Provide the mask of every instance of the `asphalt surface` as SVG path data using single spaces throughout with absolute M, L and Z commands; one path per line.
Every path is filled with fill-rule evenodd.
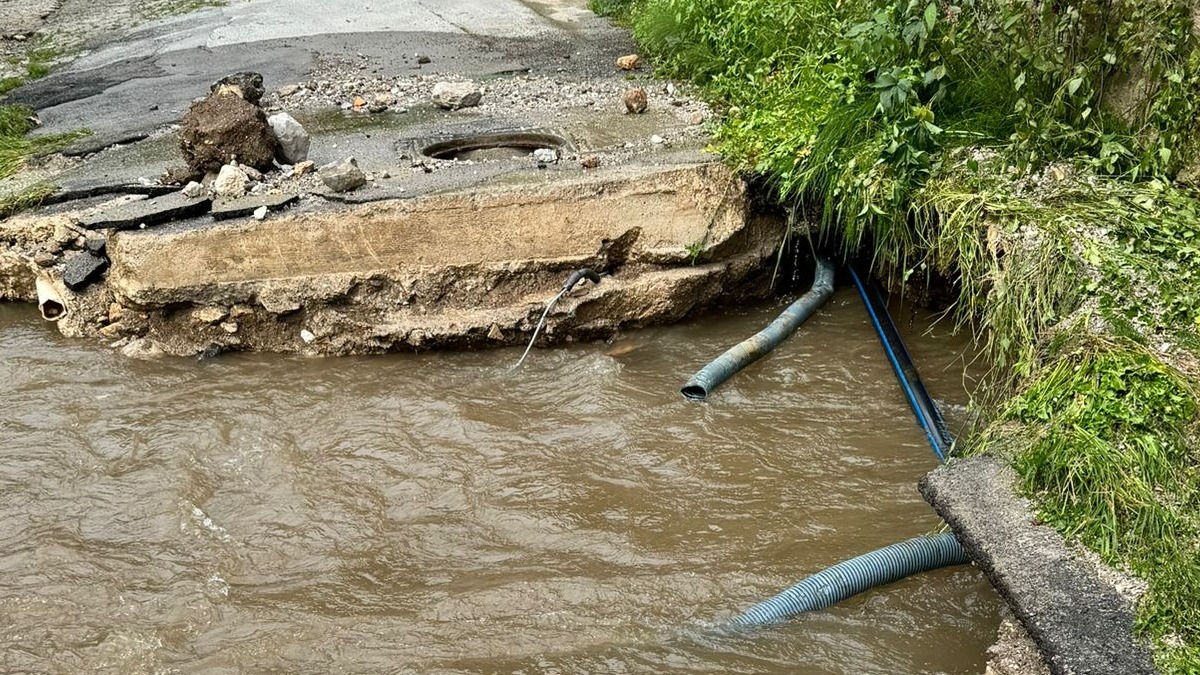
M 614 56 L 632 49 L 628 36 L 583 9 L 584 0 L 547 0 L 543 3 L 496 0 L 333 0 L 315 3 L 304 0 L 254 0 L 161 21 L 98 48 L 51 75 L 10 92 L 6 100 L 36 109 L 43 124 L 37 133 L 48 134 L 84 128 L 92 129 L 95 148 L 143 135 L 179 120 L 193 99 L 206 92 L 207 84 L 235 71 L 250 70 L 262 73 L 268 88 L 305 80 L 313 72 L 318 55 L 364 55 L 379 72 L 402 72 L 419 68 L 422 72 L 456 74 L 479 78 L 523 71 L 565 73 L 583 78 L 611 71 Z M 431 57 L 431 64 L 417 64 L 417 53 Z

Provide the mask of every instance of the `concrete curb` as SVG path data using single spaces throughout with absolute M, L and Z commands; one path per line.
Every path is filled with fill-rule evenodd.
M 923 496 L 948 523 L 977 566 L 984 571 L 1037 644 L 1051 671 L 1057 675 L 1136 675 L 1157 673 L 1146 645 L 1135 638 L 1133 608 L 1107 583 L 1070 553 L 1060 535 L 1050 527 L 1037 524 L 1028 501 L 1015 495 L 1015 473 L 1000 461 L 986 456 L 951 461 L 923 477 L 918 486 Z

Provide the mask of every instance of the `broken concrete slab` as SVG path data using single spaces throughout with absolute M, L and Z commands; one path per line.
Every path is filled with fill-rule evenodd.
M 109 266 L 109 261 L 105 258 L 89 252 L 80 252 L 67 258 L 62 271 L 62 279 L 65 286 L 72 291 L 79 291 L 100 279 Z
M 253 195 L 232 199 L 218 199 L 213 202 L 210 213 L 215 220 L 224 220 L 253 215 L 259 208 L 264 208 L 268 211 L 277 211 L 298 201 L 300 194 L 293 192 L 288 193 Z
M 690 264 L 695 257 L 688 247 L 702 241 L 706 250 L 718 248 L 746 229 L 746 187 L 725 167 L 712 164 L 625 172 L 595 172 L 570 181 L 501 186 L 492 189 L 424 196 L 410 200 L 381 202 L 323 212 L 284 216 L 266 224 L 249 222 L 140 236 L 123 234 L 110 243 L 119 292 L 138 303 L 186 300 L 195 288 L 230 283 L 350 272 L 364 274 L 407 267 L 470 265 L 549 259 L 587 259 L 596 254 L 603 242 L 615 240 L 636 227 L 644 231 L 628 261 L 655 264 Z
M 1051 671 L 1057 675 L 1089 673 L 1120 673 L 1124 675 L 1151 675 L 1156 672 L 1148 647 L 1134 636 L 1134 608 L 1109 584 L 1098 577 L 1091 566 L 1073 557 L 1059 533 L 1037 521 L 1028 501 L 1016 495 L 1016 474 L 1006 464 L 989 456 L 954 460 L 929 473 L 919 482 L 922 495 L 949 524 L 978 567 L 984 571 L 1037 644 Z
M 783 225 L 749 216 L 744 183 L 720 164 L 579 171 L 574 180 L 521 182 L 349 207 L 311 204 L 265 222 L 243 219 L 113 234 L 107 247 L 114 263 L 104 287 L 113 303 L 146 320 L 119 327 L 121 337 L 150 337 L 172 354 L 193 354 L 215 344 L 225 349 L 333 354 L 512 344 L 527 340 L 545 303 L 572 270 L 585 266 L 610 273 L 603 284 L 580 298 L 565 297 L 543 331 L 547 341 L 604 336 L 622 328 L 676 320 L 723 299 L 753 297 L 769 292 L 767 266 Z M 98 322 L 68 296 L 69 314 L 57 327 L 69 336 L 92 335 Z M 195 325 L 183 310 L 195 306 L 227 308 L 238 329 Z
M 82 218 L 79 225 L 88 229 L 115 229 L 119 230 L 134 229 L 206 214 L 212 201 L 206 196 L 198 198 L 189 198 L 176 191 L 156 198 L 119 204 Z

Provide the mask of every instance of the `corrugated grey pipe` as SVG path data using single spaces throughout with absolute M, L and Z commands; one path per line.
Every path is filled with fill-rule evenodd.
M 732 621 L 733 626 L 752 627 L 776 623 L 801 613 L 825 608 L 866 590 L 893 582 L 914 574 L 953 565 L 967 564 L 971 561 L 953 534 L 946 533 L 928 537 L 918 537 L 871 552 L 834 565 L 803 580 L 774 597 L 756 605 Z
M 681 393 L 689 399 L 703 400 L 720 385 L 739 371 L 768 353 L 789 336 L 827 301 L 832 294 L 834 286 L 834 267 L 829 260 L 819 257 L 812 289 L 791 305 L 776 319 L 757 334 L 733 347 L 692 376 L 681 389 Z

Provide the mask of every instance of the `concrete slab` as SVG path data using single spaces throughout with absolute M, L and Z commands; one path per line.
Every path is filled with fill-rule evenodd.
M 87 229 L 137 229 L 207 213 L 212 200 L 206 197 L 192 199 L 184 196 L 177 191 L 159 197 L 122 203 L 105 208 L 80 220 L 80 226 Z
M 116 236 L 109 249 L 114 266 L 111 281 L 118 294 L 141 306 L 187 301 L 203 289 L 246 283 L 348 273 L 366 275 L 432 266 L 453 267 L 518 263 L 533 260 L 583 260 L 596 256 L 605 241 L 615 240 L 634 228 L 642 229 L 631 262 L 686 265 L 691 255 L 687 247 L 701 241 L 714 248 L 745 228 L 744 188 L 727 170 L 716 164 L 658 170 L 614 171 L 568 181 L 427 196 L 412 200 L 381 202 L 334 210 L 287 214 L 265 223 L 251 222 Z
M 295 192 L 288 193 L 253 195 L 232 199 L 217 199 L 213 202 L 210 214 L 214 220 L 227 220 L 251 215 L 261 207 L 266 207 L 269 212 L 275 212 L 295 203 L 299 200 L 299 194 Z
M 924 477 L 919 486 L 924 497 L 950 525 L 976 565 L 986 573 L 1038 645 L 1051 671 L 1057 675 L 1105 674 L 1150 675 L 1156 672 L 1147 646 L 1134 637 L 1134 610 L 1112 586 L 1099 578 L 1092 567 L 1074 558 L 1057 532 L 1045 525 L 1038 524 L 1028 502 L 1015 494 L 1016 474 L 999 460 L 987 457 L 952 460 Z

